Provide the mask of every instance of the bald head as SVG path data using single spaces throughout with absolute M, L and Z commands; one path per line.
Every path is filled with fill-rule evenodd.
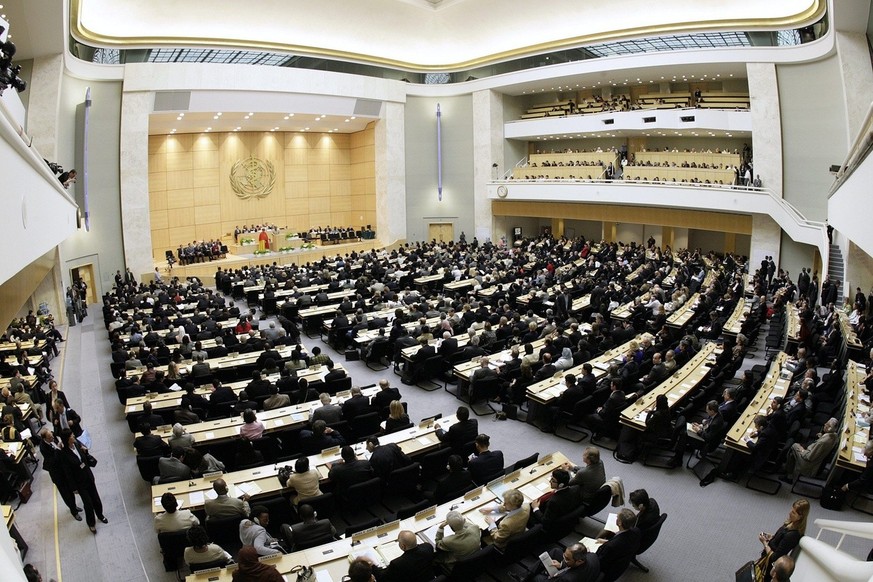
M 213 489 L 218 495 L 222 495 L 227 494 L 228 488 L 226 482 L 222 479 L 216 479 L 213 483 Z
M 417 539 L 415 533 L 411 531 L 407 530 L 402 530 L 398 535 L 398 542 L 400 547 L 403 551 L 407 551 L 413 549 L 417 546 Z

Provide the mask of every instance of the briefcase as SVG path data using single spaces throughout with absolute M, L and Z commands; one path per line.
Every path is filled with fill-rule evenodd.
M 505 415 L 507 419 L 512 420 L 517 420 L 518 416 L 518 406 L 512 403 L 502 403 L 502 411 Z
M 831 510 L 840 511 L 842 510 L 845 499 L 845 494 L 840 487 L 830 486 L 826 486 L 823 490 L 820 500 L 820 504 L 823 508 Z
M 21 503 L 27 503 L 32 495 L 32 487 L 31 489 L 32 480 L 28 479 L 19 485 L 18 491 L 18 495 Z
M 358 350 L 354 349 L 349 349 L 344 352 L 346 362 L 347 361 L 359 361 L 360 357 Z

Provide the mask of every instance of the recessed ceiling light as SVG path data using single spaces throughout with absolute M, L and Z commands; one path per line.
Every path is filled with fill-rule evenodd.
M 206 131 L 211 131 L 212 129 L 212 127 L 208 127 L 207 126 Z
M 239 130 L 242 128 L 239 126 L 235 128 L 235 130 Z
M 305 127 L 304 130 L 304 131 L 308 131 L 310 129 L 309 127 Z
M 182 119 L 182 117 L 177 117 L 176 119 L 177 121 L 181 121 Z
M 350 118 L 351 120 L 355 120 L 356 118 L 356 116 L 351 116 Z
M 243 117 L 245 118 L 243 119 L 249 119 L 249 115 L 247 115 Z
M 349 123 L 350 121 L 350 119 L 345 119 L 344 122 Z
M 277 130 L 274 128 L 270 130 L 270 132 L 274 132 Z
M 249 116 L 253 116 L 254 114 L 253 112 L 249 112 L 248 114 Z
M 272 129 L 277 130 L 280 128 L 277 126 Z
M 285 116 L 284 119 L 284 120 L 288 120 L 289 118 L 289 116 Z
M 222 116 L 223 113 L 221 112 L 217 112 L 216 115 L 218 116 Z
M 219 116 L 215 115 L 217 116 L 213 116 L 213 118 L 214 120 L 218 120 L 219 118 Z
M 288 117 L 294 117 L 295 114 L 294 113 L 290 113 L 289 112 Z

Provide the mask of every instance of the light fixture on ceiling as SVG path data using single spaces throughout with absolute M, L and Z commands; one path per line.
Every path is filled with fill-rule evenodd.
M 244 119 L 247 119 L 245 120 L 249 119 L 249 115 L 245 115 L 247 116 L 244 116 Z
M 219 118 L 219 116 L 215 115 L 217 116 L 213 116 L 213 118 L 214 120 L 218 120 Z
M 253 112 L 249 112 L 248 114 L 249 116 L 253 116 L 254 114 Z
M 285 115 L 284 120 L 289 120 L 289 117 L 291 116 L 286 116 Z
M 287 117 L 294 117 L 295 114 L 293 113 L 289 113 Z
M 221 116 L 224 114 L 221 112 L 217 112 L 216 115 L 220 117 Z
M 356 118 L 356 116 L 351 116 L 350 118 L 351 120 L 355 120 Z

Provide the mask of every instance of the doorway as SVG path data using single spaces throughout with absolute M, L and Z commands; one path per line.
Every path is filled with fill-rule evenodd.
M 429 229 L 428 240 L 436 240 L 440 242 L 448 242 L 454 240 L 454 232 L 453 223 L 429 223 Z
M 97 292 L 95 283 L 94 270 L 93 264 L 86 264 L 71 269 L 71 279 L 74 283 L 78 283 L 80 280 L 84 282 L 87 287 L 87 292 L 86 301 L 89 305 L 97 302 Z

